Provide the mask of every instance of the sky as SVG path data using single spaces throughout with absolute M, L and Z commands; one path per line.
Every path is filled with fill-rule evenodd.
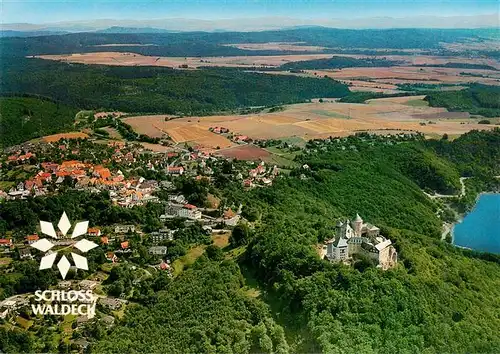
M 272 17 L 286 17 L 303 19 L 330 18 L 398 17 L 431 16 L 469 16 L 499 13 L 500 1 L 494 0 L 340 0 L 182 0 L 0 0 L 1 23 L 30 23 L 39 24 L 56 22 L 104 19 L 132 19 L 145 20 L 171 18 L 181 18 L 215 20 L 235 18 Z

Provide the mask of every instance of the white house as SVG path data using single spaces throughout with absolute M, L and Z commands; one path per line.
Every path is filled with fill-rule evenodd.
M 158 244 L 164 241 L 170 240 L 169 241 L 173 240 L 174 232 L 176 231 L 165 228 L 163 229 L 158 230 L 160 231 L 153 232 L 149 235 L 151 235 L 151 239 L 153 244 Z
M 199 211 L 197 207 L 191 204 L 185 204 L 182 209 L 178 210 L 178 215 L 180 218 L 184 218 L 196 220 L 197 219 L 201 219 L 202 215 L 201 211 Z

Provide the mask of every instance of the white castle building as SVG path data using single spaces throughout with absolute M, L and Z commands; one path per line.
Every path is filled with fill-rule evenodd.
M 326 258 L 333 262 L 337 262 L 349 260 L 356 254 L 363 254 L 371 258 L 384 270 L 394 266 L 397 262 L 397 253 L 391 241 L 380 235 L 380 229 L 372 224 L 364 223 L 358 213 L 352 223 L 348 220 L 344 222 L 339 221 L 336 226 L 335 234 L 334 238 L 326 242 Z

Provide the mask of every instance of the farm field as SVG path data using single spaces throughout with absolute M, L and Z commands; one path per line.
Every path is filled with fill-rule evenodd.
M 331 136 L 344 136 L 363 131 L 378 133 L 404 131 L 416 131 L 433 136 L 447 134 L 459 135 L 471 130 L 492 129 L 495 125 L 478 124 L 478 119 L 471 119 L 467 113 L 459 112 L 448 112 L 443 108 L 428 107 L 423 99 L 426 96 L 410 96 L 370 100 L 367 104 L 352 104 L 332 102 L 320 102 L 290 105 L 282 112 L 245 115 L 234 115 L 178 118 L 165 121 L 165 115 L 124 118 L 124 121 L 129 124 L 139 133 L 157 136 L 167 133 L 177 143 L 190 143 L 211 149 L 219 147 L 226 154 L 236 154 L 241 156 L 256 155 L 256 151 L 246 146 L 237 146 L 224 136 L 210 132 L 209 127 L 226 127 L 234 134 L 246 135 L 255 140 L 294 137 L 306 140 Z
M 380 67 L 374 68 L 370 67 L 348 68 L 340 70 L 307 70 L 306 72 L 311 76 L 326 76 L 349 83 L 355 80 L 353 85 L 360 87 L 368 85 L 374 85 L 376 89 L 378 85 L 393 85 L 409 83 L 412 84 L 418 83 L 427 84 L 455 84 L 478 83 L 493 85 L 500 85 L 500 72 L 489 70 L 454 68 L 430 67 L 396 66 L 391 67 Z M 464 72 L 471 74 L 487 76 L 489 77 L 471 76 L 464 76 L 460 74 Z M 386 86 L 383 88 L 392 89 L 395 87 Z
M 219 151 L 215 154 L 223 156 L 227 158 L 235 158 L 239 160 L 262 160 L 267 158 L 271 156 L 271 153 L 267 151 L 252 144 L 247 144 L 245 145 L 237 146 Z
M 311 54 L 256 55 L 240 56 L 198 57 L 173 57 L 147 56 L 130 52 L 100 52 L 52 55 L 38 55 L 33 57 L 49 60 L 88 64 L 96 64 L 122 66 L 164 66 L 176 68 L 185 64 L 190 68 L 195 68 L 207 66 L 232 67 L 253 67 L 257 66 L 276 67 L 291 62 L 330 58 L 334 56 L 358 59 L 384 59 L 402 63 L 394 68 L 404 67 L 420 70 L 419 66 L 442 65 L 449 63 L 474 64 L 488 65 L 500 70 L 500 64 L 497 60 L 485 58 L 451 57 L 421 55 L 417 54 L 409 55 L 372 55 L 333 53 L 326 54 L 313 52 L 322 47 L 296 45 L 298 44 L 290 43 L 231 44 L 230 46 L 250 48 L 249 51 L 256 50 L 284 50 L 293 51 L 297 50 L 306 51 L 312 51 Z M 457 68 L 435 68 L 433 69 L 472 72 L 489 72 L 494 75 L 499 73 L 492 70 Z M 361 68 L 376 70 L 380 68 Z M 433 67 L 423 67 L 428 69 Z
M 56 142 L 60 140 L 61 139 L 76 139 L 80 138 L 85 139 L 89 137 L 86 133 L 80 132 L 70 132 L 68 133 L 62 133 L 46 136 L 41 138 L 43 141 L 48 142 Z
M 264 56 L 239 56 L 217 57 L 166 57 L 146 56 L 134 53 L 126 52 L 97 52 L 93 53 L 88 53 L 65 55 L 39 55 L 34 57 L 48 60 L 52 60 L 75 63 L 108 65 L 121 66 L 158 66 L 178 68 L 181 65 L 186 65 L 190 68 L 207 67 L 253 67 L 257 66 L 270 67 L 277 67 L 283 64 L 290 62 L 327 58 L 333 56 L 330 54 L 312 54 L 290 55 Z
M 108 133 L 110 138 L 113 139 L 121 140 L 122 138 L 120 134 L 115 128 L 109 127 L 102 127 L 104 128 L 100 128 Z

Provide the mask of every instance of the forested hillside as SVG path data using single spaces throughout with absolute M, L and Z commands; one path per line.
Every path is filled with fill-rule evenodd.
M 21 97 L 0 97 L 0 148 L 20 143 L 30 139 L 63 131 L 70 130 L 74 122 L 77 109 L 69 106 L 44 99 Z
M 245 261 L 256 273 L 256 277 L 266 284 L 273 298 L 281 304 L 282 319 L 292 327 L 298 321 L 305 324 L 323 352 L 342 353 L 381 352 L 496 352 L 500 347 L 497 331 L 500 321 L 497 315 L 500 278 L 500 260 L 496 256 L 496 262 L 480 260 L 473 252 L 461 250 L 439 240 L 440 223 L 434 211 L 436 206 L 426 199 L 411 180 L 425 178 L 411 174 L 408 180 L 390 163 L 391 157 L 384 161 L 386 150 L 373 149 L 375 154 L 363 158 L 364 154 L 327 152 L 304 158 L 304 162 L 311 162 L 312 175 L 307 180 L 285 179 L 271 189 L 256 190 L 245 200 L 262 214 L 262 228 L 257 229 L 247 249 Z M 343 216 L 353 216 L 357 212 L 382 227 L 382 233 L 394 240 L 398 250 L 400 263 L 396 269 L 382 272 L 360 262 L 355 269 L 320 261 L 312 245 L 330 235 L 335 218 Z M 458 150 L 477 149 L 474 164 L 493 159 L 498 166 L 500 159 L 497 152 L 490 154 L 487 144 L 473 147 L 478 134 L 474 132 L 457 142 L 444 142 L 453 152 L 456 143 Z M 423 163 L 430 152 L 419 152 L 420 148 L 411 153 L 403 145 L 403 150 L 396 148 L 392 156 L 397 157 L 400 150 L 401 165 Z M 479 134 L 500 146 L 499 131 Z M 453 166 L 449 162 L 444 162 L 443 170 Z M 444 174 L 456 175 L 455 168 Z M 377 161 L 372 161 L 375 155 L 382 157 Z
M 300 70 L 339 69 L 351 67 L 386 67 L 398 65 L 399 62 L 383 59 L 360 59 L 345 57 L 333 56 L 332 58 L 311 60 L 287 63 L 281 66 L 281 69 L 290 70 Z
M 440 156 L 453 163 L 457 168 L 462 176 L 493 176 L 500 175 L 500 143 L 500 129 L 496 129 L 492 131 L 473 131 L 467 134 L 460 136 L 451 143 L 445 139 L 443 140 L 432 140 L 426 141 L 426 146 L 430 147 Z
M 147 307 L 141 306 L 132 307 L 121 326 L 100 341 L 93 351 L 100 353 L 150 352 L 161 353 L 185 353 L 230 352 L 238 353 L 263 352 L 287 353 L 289 349 L 285 337 L 283 328 L 273 320 L 267 307 L 260 301 L 247 296 L 241 287 L 243 279 L 237 264 L 231 261 L 211 261 L 203 256 L 196 264 L 167 286 L 166 290 L 155 294 L 155 304 Z
M 247 51 L 224 45 L 238 43 L 295 42 L 300 42 L 306 44 L 334 48 L 336 49 L 323 51 L 332 53 L 341 51 L 353 53 L 376 54 L 372 49 L 389 48 L 388 54 L 406 54 L 397 50 L 415 48 L 427 50 L 442 50 L 442 43 L 464 42 L 469 37 L 479 42 L 492 37 L 499 37 L 498 30 L 494 29 L 397 29 L 357 30 L 315 27 L 309 28 L 252 32 L 196 32 L 174 33 L 81 33 L 23 38 L 19 37 L 0 38 L 0 45 L 4 49 L 2 56 L 10 56 L 23 57 L 28 55 L 51 54 L 61 54 L 102 51 L 104 49 L 95 45 L 110 44 L 148 44 L 148 46 L 118 46 L 106 47 L 106 51 L 131 51 L 145 55 L 160 56 L 213 56 L 246 55 L 267 55 L 284 54 L 284 52 L 266 50 L 262 51 Z
M 207 114 L 252 106 L 267 106 L 301 102 L 318 97 L 343 97 L 349 93 L 347 86 L 328 78 L 320 79 L 289 76 L 249 73 L 237 70 L 216 69 L 208 70 L 184 71 L 158 67 L 117 67 L 58 63 L 37 59 L 17 59 L 4 61 L 1 75 L 2 85 L 1 92 L 24 93 L 43 95 L 75 107 L 90 109 L 102 108 L 127 112 L 143 112 L 173 114 Z
M 467 89 L 458 91 L 437 91 L 429 92 L 426 99 L 432 107 L 444 107 L 451 111 L 463 111 L 488 117 L 496 117 L 500 116 L 500 88 L 495 86 L 478 85 L 478 84 Z

